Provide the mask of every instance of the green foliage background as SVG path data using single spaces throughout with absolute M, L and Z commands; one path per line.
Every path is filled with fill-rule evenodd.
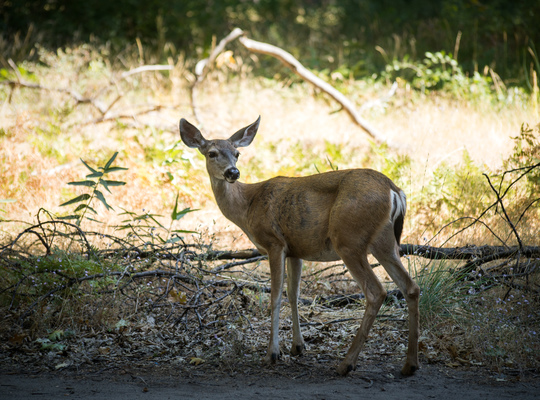
M 92 38 L 101 42 L 109 42 L 116 51 L 137 38 L 158 52 L 159 59 L 178 51 L 189 57 L 199 57 L 209 50 L 214 36 L 219 40 L 237 26 L 249 32 L 251 37 L 285 47 L 309 67 L 319 69 L 328 68 L 333 69 L 346 65 L 358 77 L 383 70 L 391 59 L 408 57 L 414 60 L 421 59 L 426 51 L 443 51 L 453 54 L 456 48 L 456 39 L 460 31 L 459 63 L 469 73 L 488 65 L 506 80 L 513 77 L 521 85 L 530 86 L 529 72 L 540 42 L 540 2 L 536 0 L 495 0 L 482 2 L 475 0 L 221 0 L 90 0 L 82 2 L 69 0 L 4 0 L 0 5 L 0 27 L 7 43 L 17 35 L 24 38 L 31 26 L 31 34 L 40 36 L 42 43 L 53 48 Z

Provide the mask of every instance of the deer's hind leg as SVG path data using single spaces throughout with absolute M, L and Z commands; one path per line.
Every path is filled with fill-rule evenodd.
M 346 375 L 356 367 L 359 354 L 362 349 L 379 310 L 386 297 L 386 292 L 378 279 L 374 273 L 368 261 L 366 252 L 351 251 L 346 249 L 341 249 L 339 253 L 353 277 L 361 288 L 366 298 L 366 309 L 360 326 L 352 343 L 344 359 L 339 365 L 337 370 L 339 374 Z
M 371 250 L 373 255 L 383 266 L 394 282 L 400 289 L 406 300 L 409 312 L 409 330 L 408 349 L 405 363 L 402 369 L 402 374 L 407 376 L 412 375 L 419 368 L 418 353 L 419 321 L 419 306 L 420 288 L 413 280 L 401 262 L 398 248 L 393 231 L 392 227 L 389 223 L 379 235 L 372 245 Z

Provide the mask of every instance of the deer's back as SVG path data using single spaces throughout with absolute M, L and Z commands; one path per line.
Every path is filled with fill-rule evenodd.
M 266 249 L 278 240 L 287 250 L 287 255 L 307 260 L 328 261 L 339 259 L 334 249 L 336 234 L 357 235 L 371 232 L 375 234 L 388 219 L 390 211 L 390 190 L 399 190 L 389 178 L 376 171 L 368 169 L 354 169 L 350 170 L 335 171 L 304 177 L 277 177 L 249 186 L 250 192 L 248 210 L 249 232 L 245 232 L 257 246 Z

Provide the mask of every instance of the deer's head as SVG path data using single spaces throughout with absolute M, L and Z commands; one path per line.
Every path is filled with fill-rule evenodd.
M 197 128 L 186 120 L 182 118 L 179 125 L 181 138 L 184 143 L 191 148 L 196 148 L 205 156 L 207 169 L 211 179 L 224 180 L 230 183 L 233 183 L 240 178 L 240 173 L 236 166 L 239 155 L 238 147 L 246 147 L 252 142 L 257 132 L 260 121 L 260 116 L 255 122 L 239 130 L 226 140 L 207 140 Z

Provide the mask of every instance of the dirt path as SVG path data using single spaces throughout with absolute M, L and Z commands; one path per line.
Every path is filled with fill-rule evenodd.
M 154 371 L 147 372 L 122 370 L 83 374 L 42 373 L 36 375 L 19 373 L 11 374 L 4 371 L 0 373 L 0 399 L 12 400 L 69 398 L 74 399 L 94 399 L 103 398 L 123 400 L 150 399 L 242 399 L 246 398 L 303 399 L 418 399 L 454 400 L 477 399 L 540 399 L 540 380 L 537 376 L 522 381 L 509 377 L 494 377 L 471 371 L 458 371 L 444 366 L 426 365 L 414 377 L 400 378 L 396 367 L 373 369 L 369 371 L 355 371 L 345 378 L 340 377 L 325 368 L 313 371 L 308 368 L 286 366 L 257 371 L 217 373 L 202 369 L 190 374 L 180 371 Z

